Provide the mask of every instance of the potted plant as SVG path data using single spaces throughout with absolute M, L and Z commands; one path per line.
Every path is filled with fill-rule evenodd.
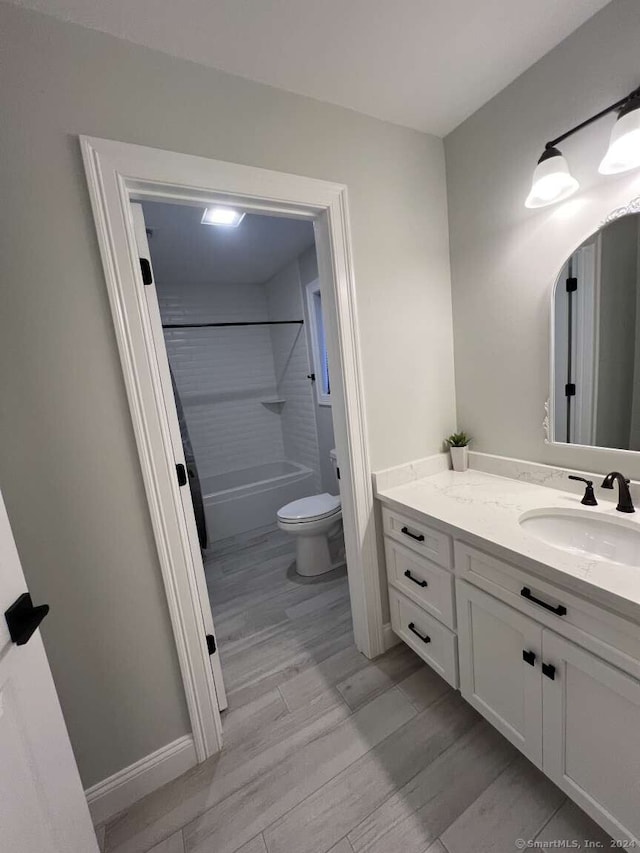
M 467 470 L 468 464 L 468 448 L 471 438 L 463 432 L 458 432 L 451 435 L 445 440 L 449 448 L 454 471 L 462 472 Z

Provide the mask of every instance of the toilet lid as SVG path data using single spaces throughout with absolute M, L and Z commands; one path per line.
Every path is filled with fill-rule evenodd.
M 301 522 L 319 519 L 330 516 L 338 511 L 341 505 L 339 496 L 334 496 L 327 493 L 324 493 L 303 498 L 292 502 L 282 507 L 277 514 L 280 520 L 292 522 Z

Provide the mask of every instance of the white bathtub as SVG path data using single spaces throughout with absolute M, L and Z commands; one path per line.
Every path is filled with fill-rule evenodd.
M 281 460 L 201 478 L 204 508 L 210 543 L 254 529 L 276 523 L 276 511 L 287 503 L 314 493 L 313 472 L 304 466 L 285 460 Z

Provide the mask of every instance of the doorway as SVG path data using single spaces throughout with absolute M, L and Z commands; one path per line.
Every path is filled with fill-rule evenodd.
M 197 534 L 191 500 L 180 480 L 177 466 L 185 464 L 176 412 L 167 409 L 162 389 L 171 385 L 168 364 L 155 355 L 165 345 L 155 289 L 147 283 L 150 271 L 141 263 L 130 202 L 163 201 L 198 206 L 240 206 L 246 211 L 307 220 L 313 223 L 326 327 L 327 349 L 332 370 L 331 389 L 336 448 L 341 470 L 341 499 L 355 644 L 367 657 L 376 657 L 385 649 L 381 599 L 382 579 L 373 520 L 373 497 L 369 464 L 346 187 L 324 181 L 102 139 L 81 137 L 81 146 L 135 436 L 191 723 L 195 755 L 200 762 L 221 748 L 222 730 L 213 673 L 219 653 L 207 641 L 206 613 L 202 611 L 204 572 L 198 569 L 201 552 L 192 550 Z
M 330 376 L 313 223 L 306 220 L 246 212 L 241 208 L 196 206 L 149 200 L 132 205 L 138 248 L 149 260 L 163 330 L 164 348 L 155 352 L 158 360 L 168 360 L 171 388 L 162 387 L 167 407 L 175 405 L 198 538 L 191 551 L 200 546 L 207 596 L 201 608 L 213 614 L 211 640 L 219 648 L 222 672 L 213 668 L 219 709 L 234 708 L 269 691 L 300 668 L 319 661 L 353 644 L 353 637 L 331 405 Z M 297 564 L 300 522 L 279 524 L 278 517 L 287 507 L 317 515 L 316 503 L 336 505 L 320 537 L 320 545 L 326 540 L 328 559 L 306 566 Z

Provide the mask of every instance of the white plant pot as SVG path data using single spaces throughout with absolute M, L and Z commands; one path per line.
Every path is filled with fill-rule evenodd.
M 468 446 L 463 446 L 461 447 L 450 447 L 451 458 L 454 471 L 463 472 L 467 470 L 468 466 Z

